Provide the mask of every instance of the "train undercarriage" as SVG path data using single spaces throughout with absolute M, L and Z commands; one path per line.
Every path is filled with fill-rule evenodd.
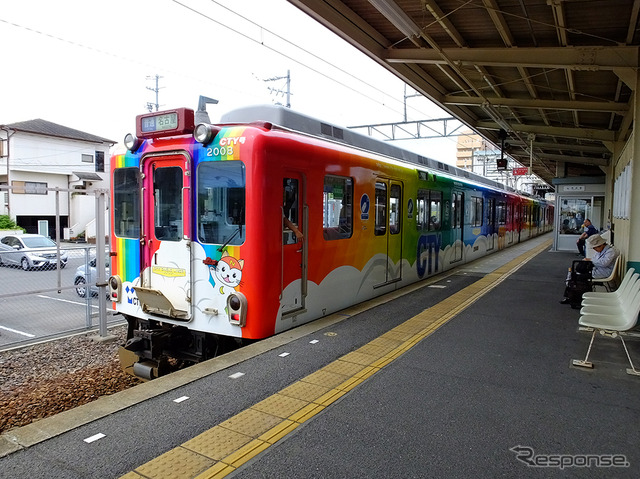
M 141 319 L 125 316 L 128 323 L 127 341 L 121 349 L 119 354 L 122 368 L 126 372 L 144 380 L 150 380 L 170 373 L 174 371 L 215 357 L 235 349 L 243 345 L 242 338 L 232 338 L 191 330 L 185 327 L 168 324 L 161 321 Z

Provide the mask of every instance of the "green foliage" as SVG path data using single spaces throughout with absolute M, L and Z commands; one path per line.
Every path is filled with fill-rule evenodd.
M 15 223 L 8 215 L 0 215 L 0 229 L 7 229 L 11 230 L 20 229 L 24 231 L 24 228 L 22 228 Z

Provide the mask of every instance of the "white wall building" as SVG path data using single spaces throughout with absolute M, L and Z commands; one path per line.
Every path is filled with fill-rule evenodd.
M 109 189 L 109 149 L 116 142 L 104 138 L 40 119 L 0 125 L 0 214 L 8 215 L 29 233 L 42 233 L 56 238 L 56 212 L 60 215 L 60 239 L 68 239 L 85 232 L 95 220 L 94 189 Z

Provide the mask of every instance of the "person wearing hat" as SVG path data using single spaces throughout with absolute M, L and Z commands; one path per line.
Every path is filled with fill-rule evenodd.
M 619 252 L 615 248 L 607 244 L 606 240 L 600 235 L 596 233 L 588 237 L 587 242 L 593 248 L 595 252 L 592 258 L 586 258 L 582 261 L 590 261 L 592 266 L 591 273 L 591 279 L 598 279 L 606 278 L 612 274 Z M 574 307 L 573 302 L 569 298 L 570 296 L 568 288 L 565 288 L 565 293 L 563 299 L 559 302 L 562 304 L 570 304 Z M 571 277 L 571 271 L 570 269 L 567 278 L 567 286 Z
M 593 235 L 598 233 L 597 229 L 596 229 L 588 218 L 584 220 L 583 228 L 584 226 L 584 231 L 580 236 L 577 241 L 577 246 L 579 254 L 583 257 L 585 257 L 585 243 L 587 239 Z
M 606 278 L 611 275 L 619 252 L 613 247 L 607 244 L 605 239 L 600 234 L 594 234 L 587 239 L 588 244 L 593 248 L 595 252 L 592 258 L 584 260 L 591 261 L 593 265 L 592 276 L 593 279 L 597 279 Z

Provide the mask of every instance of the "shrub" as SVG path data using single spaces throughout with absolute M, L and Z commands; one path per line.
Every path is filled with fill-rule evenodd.
M 19 226 L 7 215 L 0 215 L 0 230 L 3 229 L 11 229 L 9 230 L 18 229 L 25 231 L 25 230 Z

